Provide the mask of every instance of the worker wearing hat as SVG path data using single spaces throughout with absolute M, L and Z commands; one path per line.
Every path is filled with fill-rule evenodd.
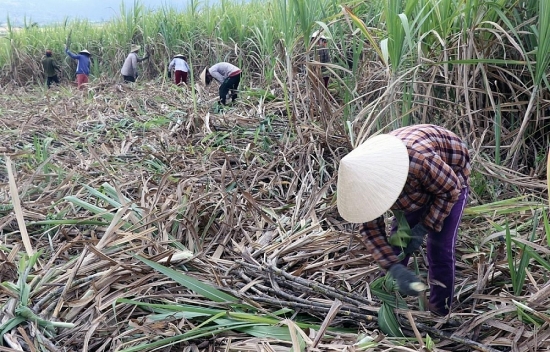
M 170 79 L 172 70 L 174 71 L 174 82 L 176 85 L 180 85 L 184 84 L 187 85 L 188 79 L 188 74 L 190 70 L 188 63 L 186 61 L 186 57 L 182 54 L 177 54 L 171 61 L 168 66 L 168 76 Z
M 200 75 L 200 80 L 205 85 L 209 85 L 213 78 L 220 83 L 219 92 L 220 103 L 225 106 L 227 94 L 231 91 L 231 98 L 233 103 L 237 98 L 237 92 L 241 77 L 242 70 L 236 66 L 226 62 L 221 62 L 209 67 L 205 68 Z
M 61 70 L 55 61 L 52 56 L 52 51 L 48 49 L 45 52 L 45 56 L 42 62 L 43 67 L 46 78 L 46 84 L 49 89 L 51 85 L 53 83 L 59 84 L 60 82 L 56 72 Z
M 82 89 L 84 86 L 84 84 L 87 84 L 89 80 L 88 77 L 90 73 L 90 62 L 91 53 L 85 49 L 81 50 L 78 54 L 75 54 L 70 51 L 66 45 L 65 51 L 68 56 L 76 60 L 77 60 L 76 77 L 77 85 L 78 89 Z
M 322 64 L 330 63 L 330 59 L 329 50 L 327 47 L 327 38 L 319 31 L 315 31 L 311 36 L 311 43 L 317 43 L 315 50 L 318 57 L 319 62 Z M 321 68 L 321 74 L 325 88 L 328 88 L 329 77 L 329 73 L 327 68 L 323 65 Z
M 410 255 L 420 248 L 427 234 L 427 252 L 430 288 L 429 310 L 438 315 L 447 315 L 450 311 L 454 294 L 455 268 L 455 247 L 458 230 L 469 191 L 470 164 L 468 150 L 460 138 L 450 131 L 438 126 L 425 124 L 405 127 L 369 139 L 347 155 L 341 160 L 338 172 L 337 199 L 339 213 L 347 221 L 362 224 L 360 232 L 364 239 L 368 250 L 381 267 L 389 272 L 395 278 L 401 293 L 408 295 L 419 295 L 420 280 L 406 268 Z M 401 211 L 410 228 L 410 241 L 402 248 L 392 247 L 388 242 L 385 229 L 384 214 L 388 210 Z M 403 250 L 406 259 L 400 260 L 398 255 Z M 394 222 L 391 232 L 397 232 L 397 226 Z
M 150 55 L 146 54 L 143 58 L 138 57 L 137 52 L 141 49 L 140 45 L 131 44 L 130 52 L 125 60 L 121 70 L 121 74 L 123 77 L 125 82 L 135 82 L 138 76 L 138 63 L 148 59 Z

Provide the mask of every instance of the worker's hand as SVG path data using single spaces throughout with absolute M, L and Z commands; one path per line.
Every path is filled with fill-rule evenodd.
M 389 272 L 396 281 L 400 292 L 404 295 L 417 296 L 427 288 L 413 273 L 406 269 L 404 265 L 399 263 L 391 266 Z
M 425 235 L 429 232 L 428 231 L 421 223 L 419 223 L 411 229 L 411 237 L 409 242 L 405 248 L 404 251 L 405 254 L 411 254 L 417 250 L 419 249 L 419 248 L 422 244 L 424 240 Z

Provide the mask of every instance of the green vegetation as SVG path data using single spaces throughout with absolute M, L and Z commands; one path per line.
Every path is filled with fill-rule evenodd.
M 15 349 L 43 351 L 60 349 L 105 351 L 196 350 L 315 350 L 465 350 L 472 348 L 493 351 L 508 347 L 521 351 L 548 349 L 550 242 L 547 186 L 548 133 L 550 4 L 546 1 L 480 0 L 397 0 L 361 1 L 252 0 L 241 3 L 225 0 L 216 5 L 195 1 L 181 14 L 168 6 L 152 13 L 137 1 L 111 23 L 68 22 L 48 27 L 9 28 L 0 41 L 0 154 L 0 268 L 0 344 Z M 336 172 L 340 158 L 372 134 L 415 123 L 433 123 L 447 127 L 463 137 L 470 147 L 473 169 L 470 198 L 457 247 L 457 305 L 450 320 L 429 316 L 423 299 L 400 298 L 390 277 L 382 277 L 357 236 L 357 229 L 340 220 L 336 207 Z M 216 84 L 206 88 L 196 83 L 203 67 L 222 60 L 238 64 L 244 71 L 237 105 L 215 110 Z M 62 53 L 70 32 L 72 50 L 88 49 L 94 61 L 90 86 L 81 92 L 66 82 L 74 78 L 74 63 Z M 309 35 L 320 28 L 328 39 L 331 77 L 328 92 L 320 81 Z M 141 64 L 138 83 L 123 85 L 119 70 L 131 44 L 140 44 L 152 57 Z M 166 67 L 172 55 L 184 52 L 192 68 L 190 87 L 176 87 L 166 79 Z M 47 47 L 62 65 L 62 86 L 46 90 L 39 60 Z M 413 259 L 416 272 L 425 279 L 427 269 L 423 254 Z M 455 335 L 447 336 L 439 329 L 444 321 Z

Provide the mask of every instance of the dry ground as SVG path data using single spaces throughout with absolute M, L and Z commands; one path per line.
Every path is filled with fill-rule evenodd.
M 512 295 L 509 265 L 503 234 L 495 230 L 507 220 L 526 239 L 533 233 L 536 252 L 545 257 L 550 253 L 544 246 L 544 232 L 539 223 L 532 224 L 540 181 L 521 175 L 527 186 L 521 189 L 527 196 L 509 207 L 524 206 L 523 211 L 509 214 L 479 212 L 480 199 L 473 199 L 466 215 L 458 248 L 457 305 L 450 319 L 435 318 L 423 310 L 423 299 L 405 298 L 410 310 L 401 310 L 399 316 L 408 341 L 385 337 L 376 320 L 381 301 L 372 282 L 382 275 L 356 236 L 357 229 L 340 219 L 335 204 L 335 178 L 338 160 L 349 151 L 349 143 L 343 135 L 329 133 L 315 118 L 288 120 L 285 103 L 276 98 L 266 103 L 251 94 L 242 94 L 239 104 L 216 114 L 211 107 L 215 92 L 196 91 L 196 106 L 190 90 L 180 90 L 170 85 L 144 83 L 134 86 L 95 82 L 83 93 L 65 85 L 46 92 L 36 87 L 4 87 L 0 93 L 2 171 L 0 177 L 0 281 L 14 284 L 0 290 L 1 322 L 13 317 L 22 298 L 12 287 L 22 275 L 27 275 L 29 297 L 25 304 L 43 319 L 75 323 L 48 336 L 33 318 L 6 333 L 6 350 L 110 351 L 171 336 L 196 328 L 194 321 L 169 315 L 157 322 L 150 319 L 151 311 L 121 299 L 163 304 L 170 303 L 225 307 L 211 302 L 136 258 L 137 254 L 228 292 L 265 313 L 288 307 L 292 310 L 281 323 L 293 327 L 291 321 L 325 323 L 337 329 L 318 339 L 314 329 L 303 329 L 310 339 L 309 349 L 323 351 L 356 351 L 358 335 L 372 337 L 378 344 L 372 351 L 421 349 L 418 337 L 428 332 L 437 344 L 432 350 L 499 350 L 530 351 L 550 349 L 547 270 L 532 262 L 520 297 Z M 162 351 L 288 351 L 292 344 L 272 338 L 262 338 L 234 330 L 181 342 Z M 16 271 L 22 254 L 41 251 L 38 262 Z M 416 257 L 421 276 L 427 272 L 424 254 Z M 503 197 L 519 190 L 497 183 Z M 536 311 L 522 316 L 517 301 Z M 473 166 L 484 174 L 492 170 L 477 161 Z M 21 209 L 9 189 L 17 188 Z M 453 332 L 457 338 L 440 338 Z

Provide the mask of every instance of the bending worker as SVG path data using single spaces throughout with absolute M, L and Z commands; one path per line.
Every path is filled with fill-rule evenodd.
M 220 83 L 219 91 L 220 103 L 226 106 L 226 97 L 230 90 L 231 92 L 231 98 L 233 103 L 237 98 L 237 92 L 241 76 L 241 69 L 227 62 L 220 62 L 210 67 L 206 67 L 201 74 L 200 77 L 201 82 L 205 85 L 209 85 L 213 78 Z
M 186 58 L 183 54 L 179 54 L 174 56 L 174 57 L 168 66 L 168 76 L 170 79 L 172 70 L 174 70 L 174 82 L 176 85 L 180 85 L 184 84 L 187 85 L 188 77 L 188 73 L 190 70 L 189 66 L 186 60 Z
M 447 315 L 452 307 L 455 281 L 455 248 L 459 226 L 469 191 L 470 160 L 468 150 L 459 137 L 450 131 L 438 126 L 425 124 L 405 127 L 369 139 L 342 159 L 339 167 L 337 204 L 339 212 L 345 220 L 355 223 L 362 223 L 360 232 L 365 241 L 367 249 L 382 268 L 389 271 L 396 281 L 401 294 L 417 296 L 422 285 L 417 277 L 406 268 L 410 255 L 419 249 L 427 235 L 427 255 L 429 268 L 428 272 L 430 285 L 429 308 L 432 313 L 439 315 Z M 384 213 L 391 209 L 395 214 L 401 212 L 409 226 L 410 241 L 401 248 L 389 245 L 385 230 Z M 394 221 L 391 233 L 397 233 L 397 225 Z M 404 259 L 400 260 L 398 254 L 404 251 Z

